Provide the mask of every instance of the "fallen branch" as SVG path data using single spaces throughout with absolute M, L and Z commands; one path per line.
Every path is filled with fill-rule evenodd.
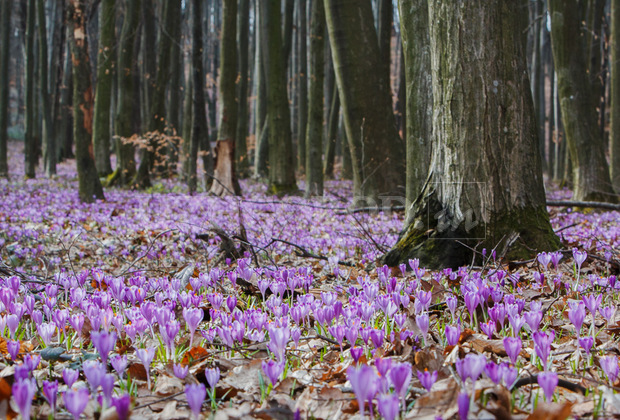
M 569 381 L 558 377 L 558 382 L 557 386 L 567 389 L 573 392 L 577 392 L 583 394 L 581 395 L 586 395 L 587 389 L 581 385 Z M 515 382 L 511 389 L 512 390 L 519 388 L 526 385 L 531 385 L 538 384 L 537 379 L 538 375 L 532 375 L 527 377 L 521 378 Z
M 280 242 L 297 248 L 296 255 L 300 257 L 309 258 L 313 258 L 328 261 L 328 258 L 324 256 L 318 255 L 308 251 L 303 247 L 294 243 L 284 240 L 275 238 L 271 238 L 272 243 L 276 242 Z M 343 261 L 338 260 L 336 264 L 352 267 L 354 266 L 351 262 Z

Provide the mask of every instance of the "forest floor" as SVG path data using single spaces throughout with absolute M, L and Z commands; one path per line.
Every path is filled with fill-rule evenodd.
M 394 243 L 404 220 L 401 212 L 347 213 L 352 193 L 349 181 L 327 181 L 325 198 L 310 200 L 294 197 L 279 199 L 264 195 L 265 186 L 257 182 L 242 181 L 243 198 L 217 198 L 201 193 L 190 197 L 177 181 L 159 181 L 146 192 L 106 189 L 106 200 L 90 204 L 79 203 L 74 160 L 60 164 L 57 177 L 24 180 L 21 149 L 11 144 L 10 179 L 0 181 L 0 416 L 47 418 L 160 418 L 354 418 L 366 415 L 385 418 L 517 418 L 620 417 L 618 366 L 620 324 L 615 317 L 620 291 L 620 213 L 551 208 L 552 225 L 563 241 L 563 250 L 525 262 L 496 261 L 489 250 L 484 266 L 438 271 L 425 270 L 414 261 L 395 270 L 376 265 L 379 257 Z M 570 191 L 549 187 L 549 198 L 570 198 Z

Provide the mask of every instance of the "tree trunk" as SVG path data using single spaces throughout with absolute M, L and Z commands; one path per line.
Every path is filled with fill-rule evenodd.
M 65 61 L 63 67 L 63 73 L 60 91 L 59 109 L 59 113 L 61 117 L 59 127 L 57 131 L 57 155 L 59 160 L 73 158 L 73 118 L 71 110 L 72 104 L 72 93 L 73 89 L 72 74 L 72 66 L 71 55 L 67 44 L 65 56 Z M 70 28 L 66 28 L 67 34 Z
M 248 82 L 249 76 L 248 72 L 249 50 L 249 12 L 250 0 L 240 0 L 239 5 L 237 29 L 238 60 L 239 74 L 239 82 L 237 87 L 238 97 L 238 115 L 236 132 L 235 163 L 239 177 L 246 178 L 249 174 L 249 161 L 247 145 L 248 125 Z
M 325 155 L 324 172 L 324 176 L 329 179 L 334 178 L 334 166 L 337 138 L 338 140 L 338 132 L 340 117 L 340 103 L 337 87 L 334 83 L 333 89 L 332 98 L 328 120 L 327 139 L 326 137 L 327 145 Z
M 182 13 L 181 4 L 175 5 L 172 9 L 170 33 L 171 38 L 170 53 L 169 103 L 167 111 L 168 130 L 172 136 L 168 139 L 170 143 L 167 152 L 167 161 L 169 164 L 169 173 L 176 173 L 179 159 L 179 149 L 181 146 L 179 138 L 181 136 L 182 130 L 180 119 L 181 112 L 180 101 L 182 90 L 182 76 L 184 73 L 184 57 L 182 53 Z
M 363 0 L 325 0 L 325 9 L 332 53 L 342 109 L 350 149 L 353 173 L 355 204 L 365 206 L 369 203 L 377 203 L 381 196 L 401 194 L 404 187 L 404 146 L 401 153 L 396 154 L 393 144 L 403 144 L 396 129 L 390 92 L 383 88 L 379 69 L 381 68 L 377 34 L 374 28 L 371 3 Z
M 391 49 L 391 43 L 393 24 L 393 4 L 392 0 L 378 0 L 378 20 L 377 30 L 380 55 L 381 83 L 382 81 L 384 90 L 391 91 L 390 81 Z
M 607 163 L 605 157 L 603 140 L 600 135 L 596 108 L 592 94 L 592 87 L 587 74 L 587 61 L 583 41 L 580 35 L 580 31 L 583 1 L 575 0 L 549 0 L 549 7 L 551 18 L 551 36 L 553 53 L 556 70 L 563 123 L 572 165 L 573 182 L 574 186 L 573 199 L 580 201 L 604 201 L 615 202 L 616 198 L 613 194 Z
M 306 131 L 308 123 L 308 80 L 307 76 L 308 72 L 307 53 L 307 25 L 306 10 L 307 4 L 306 0 L 298 0 L 298 40 L 299 44 L 298 53 L 299 56 L 298 61 L 299 65 L 298 74 L 298 123 L 297 127 L 298 131 L 298 144 L 299 172 L 304 173 L 307 161 L 306 155 L 308 148 L 306 145 Z
M 268 142 L 262 140 L 267 138 L 265 129 L 266 125 L 266 119 L 267 99 L 265 73 L 265 64 L 262 41 L 261 17 L 260 10 L 260 3 L 256 2 L 255 20 L 256 42 L 255 71 L 256 77 L 255 81 L 256 85 L 256 91 L 255 112 L 256 116 L 255 135 L 254 177 L 259 178 L 267 176 L 268 170 Z
M 305 169 L 306 167 L 306 197 L 314 196 L 323 196 L 323 166 L 322 162 L 323 142 L 323 101 L 325 62 L 324 56 L 325 44 L 325 18 L 323 1 L 315 0 L 312 3 L 310 40 L 310 79 L 308 125 L 305 144 L 307 148 Z
M 193 93 L 193 77 L 191 71 L 190 74 L 186 81 L 184 101 L 183 120 L 183 129 L 182 136 L 183 140 L 182 151 L 182 173 L 186 176 L 190 173 L 189 171 L 191 136 L 192 125 Z
M 201 0 L 192 0 L 193 9 L 192 24 L 192 59 L 193 95 L 192 124 L 190 150 L 189 165 L 188 163 L 189 172 L 187 178 L 190 195 L 196 192 L 197 186 L 197 164 L 198 152 L 201 142 L 209 137 L 206 118 L 204 86 L 204 77 L 202 55 L 203 48 L 201 19 L 202 13 L 202 4 Z M 202 159 L 206 163 L 204 169 L 208 176 L 213 176 L 213 156 L 210 152 Z
M 282 31 L 281 46 L 283 63 L 285 69 L 288 68 L 288 63 L 290 56 L 292 47 L 293 33 L 293 24 L 294 18 L 295 0 L 284 0 L 285 4 L 284 9 L 284 18 L 282 26 Z
M 36 124 L 35 103 L 35 70 L 34 66 L 35 62 L 34 43 L 35 30 L 36 8 L 35 0 L 27 0 L 26 40 L 26 72 L 25 77 L 26 81 L 25 92 L 25 106 L 26 110 L 25 121 L 25 174 L 27 178 L 33 178 L 36 176 L 37 154 L 37 143 L 35 133 Z
M 405 71 L 406 89 L 406 142 L 407 156 L 406 173 L 407 177 L 406 188 L 406 207 L 409 213 L 411 205 L 421 192 L 427 177 L 431 154 L 433 99 L 431 68 L 431 57 L 427 0 L 401 0 L 399 4 L 401 19 L 401 30 Z
M 73 127 L 76 151 L 76 157 L 79 185 L 79 197 L 82 202 L 92 202 L 96 199 L 105 199 L 95 164 L 92 140 L 93 95 L 91 80 L 91 73 L 88 49 L 88 40 L 86 34 L 86 17 L 84 0 L 70 0 L 67 9 L 67 21 L 69 25 L 69 40 L 71 47 L 71 53 L 73 65 L 73 107 L 74 123 Z
M 8 120 L 9 116 L 8 112 L 9 98 L 9 72 L 10 50 L 10 29 L 11 15 L 13 4 L 13 0 L 3 0 L 0 5 L 1 26 L 0 31 L 0 130 L 0 177 L 8 178 L 9 173 L 8 168 L 8 153 L 7 149 L 8 141 Z
M 520 259 L 530 257 L 537 251 L 556 249 L 560 244 L 551 227 L 545 205 L 545 198 L 536 124 L 521 35 L 528 21 L 521 3 L 495 0 L 450 1 L 428 2 L 431 50 L 433 96 L 433 149 L 429 177 L 421 193 L 415 201 L 398 242 L 384 258 L 387 265 L 394 266 L 411 258 L 419 258 L 421 265 L 431 268 L 461 266 L 472 262 L 472 249 L 497 249 L 497 256 Z
M 264 45 L 269 47 L 263 49 L 263 57 L 265 61 L 265 71 L 267 95 L 267 116 L 269 127 L 269 184 L 268 191 L 273 194 L 282 195 L 297 192 L 297 186 L 295 180 L 290 122 L 290 112 L 287 94 L 286 71 L 285 61 L 282 56 L 283 52 L 281 34 L 281 23 L 280 0 L 266 0 L 260 2 L 261 20 L 261 34 Z
M 215 151 L 216 155 L 214 177 L 210 192 L 217 196 L 236 195 L 241 195 L 241 190 L 235 174 L 235 140 L 237 125 L 237 108 L 236 95 L 237 65 L 236 61 L 237 51 L 236 44 L 237 0 L 223 0 L 220 58 L 219 98 L 221 102 L 220 111 L 220 119 L 218 137 Z
M 136 78 L 139 73 L 135 52 L 139 47 L 139 42 L 136 42 L 140 28 L 140 16 L 141 4 L 140 0 L 126 0 L 126 10 L 121 31 L 118 60 L 118 105 L 115 120 L 115 129 L 117 161 L 117 167 L 111 179 L 117 179 L 121 186 L 129 186 L 136 173 L 135 148 L 130 138 L 137 133 L 134 123 L 136 115 L 140 115 L 139 104 L 139 95 L 134 94 L 139 88 L 136 84 Z
M 97 65 L 97 82 L 95 96 L 93 139 L 96 165 L 101 176 L 106 176 L 112 172 L 110 157 L 110 129 L 111 107 L 112 87 L 115 69 L 116 54 L 115 43 L 115 0 L 103 0 L 99 16 L 99 39 Z
M 43 122 L 43 134 L 42 139 L 44 168 L 47 176 L 50 177 L 56 174 L 56 153 L 54 125 L 52 110 L 52 93 L 49 87 L 48 75 L 49 71 L 48 66 L 48 52 L 47 31 L 44 0 L 37 0 L 37 14 L 39 41 L 39 89 L 41 102 Z
M 610 160 L 611 180 L 617 194 L 620 194 L 620 0 L 611 0 L 611 44 L 610 48 L 611 52 L 611 85 L 610 146 Z

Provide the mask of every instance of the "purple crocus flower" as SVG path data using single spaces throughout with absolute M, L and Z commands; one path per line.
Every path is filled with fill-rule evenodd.
M 494 321 L 490 320 L 486 323 L 481 322 L 480 325 L 480 329 L 486 334 L 489 339 L 492 339 L 493 336 L 496 331 L 496 325 Z
M 467 308 L 470 315 L 470 322 L 473 322 L 473 318 L 474 314 L 476 308 L 480 302 L 480 297 L 478 293 L 469 291 L 464 293 L 464 298 L 465 304 Z
M 50 346 L 52 338 L 56 330 L 56 327 L 54 323 L 43 323 L 37 325 L 37 331 L 42 339 L 46 346 Z
M 363 365 L 356 367 L 352 366 L 347 369 L 347 377 L 350 382 L 357 400 L 360 409 L 360 413 L 363 418 L 364 415 L 364 406 L 366 401 L 371 401 L 376 392 L 377 388 L 378 377 L 374 369 L 367 365 Z
M 10 356 L 11 356 L 11 360 L 15 361 L 19 353 L 20 349 L 20 342 L 16 340 L 15 341 L 11 340 L 10 339 L 7 343 L 7 350 Z
M 203 310 L 199 308 L 194 308 L 190 309 L 184 308 L 183 311 L 183 315 L 186 322 L 187 327 L 190 332 L 190 341 L 189 348 L 191 349 L 192 347 L 194 335 L 197 328 L 201 321 L 203 320 L 204 314 Z
M 380 376 L 382 377 L 386 377 L 392 365 L 392 363 L 391 359 L 387 358 L 377 358 L 375 361 L 375 365 Z
M 581 328 L 586 315 L 585 310 L 585 306 L 583 302 L 570 301 L 569 306 L 568 315 L 571 322 L 575 326 L 577 335 L 580 335 Z
M 516 361 L 518 357 L 522 347 L 522 340 L 518 337 L 505 337 L 503 340 L 504 347 L 508 356 L 513 364 L 516 365 Z
M 268 329 L 270 341 L 267 345 L 269 349 L 275 356 L 278 361 L 283 361 L 288 341 L 290 337 L 290 329 L 287 327 L 273 327 Z
M 578 268 L 579 270 L 583 263 L 587 258 L 587 253 L 584 251 L 580 251 L 576 248 L 573 248 L 572 253 L 573 253 L 573 257 Z
M 551 402 L 556 387 L 558 383 L 558 377 L 556 372 L 545 371 L 538 374 L 537 378 L 539 386 L 543 389 L 545 395 L 546 401 Z
M 600 313 L 606 321 L 608 325 L 613 324 L 616 310 L 617 309 L 613 306 L 606 306 L 599 309 Z
M 608 378 L 611 384 L 615 383 L 619 375 L 620 371 L 618 363 L 618 358 L 615 356 L 605 356 L 600 359 L 600 365 L 604 372 Z
M 128 364 L 127 357 L 124 355 L 117 355 L 113 357 L 112 357 L 110 361 L 112 366 L 116 371 L 119 376 L 120 379 L 122 379 Z
M 101 384 L 101 380 L 106 373 L 106 369 L 104 365 L 99 362 L 92 360 L 84 362 L 83 367 L 84 374 L 93 391 L 96 391 Z
M 497 385 L 501 380 L 501 373 L 498 365 L 494 362 L 490 361 L 485 365 L 485 369 L 484 371 L 487 376 Z
M 199 418 L 201 412 L 202 406 L 206 396 L 206 388 L 204 384 L 200 383 L 196 384 L 188 384 L 185 388 L 185 392 L 188 404 L 195 418 Z
M 384 394 L 378 397 L 378 410 L 382 417 L 386 420 L 394 420 L 398 416 L 399 410 L 399 397 L 395 394 Z
M 55 413 L 57 399 L 58 387 L 58 380 L 51 381 L 43 380 L 43 394 L 48 403 L 52 409 L 52 413 Z
M 131 402 L 131 398 L 129 394 L 124 394 L 119 397 L 112 397 L 111 404 L 115 407 L 117 415 L 119 420 L 127 420 L 129 417 L 129 411 Z
M 68 388 L 71 388 L 78 378 L 79 376 L 79 371 L 69 368 L 65 368 L 62 373 L 63 379 Z
M 416 324 L 422 333 L 423 336 L 425 340 L 428 333 L 430 321 L 427 313 L 423 313 L 417 316 L 416 317 Z
M 13 398 L 23 419 L 29 419 L 32 403 L 32 401 L 37 389 L 36 384 L 32 379 L 22 379 L 21 380 L 14 382 L 12 386 L 12 392 Z
M 515 382 L 518 375 L 517 369 L 511 366 L 506 363 L 502 363 L 499 367 L 499 371 L 503 380 L 505 386 L 509 389 L 513 386 Z
M 66 391 L 63 396 L 63 401 L 64 399 L 66 409 L 72 414 L 75 420 L 79 420 L 80 416 L 86 407 L 88 403 L 90 395 L 89 394 L 88 389 L 83 387 L 76 390 L 70 389 Z
M 467 392 L 464 391 L 459 394 L 457 401 L 459 417 L 462 420 L 467 420 L 469 411 L 470 399 L 467 393 Z
M 594 318 L 596 314 L 596 312 L 601 304 L 602 300 L 602 294 L 597 294 L 599 295 L 592 295 L 584 296 L 583 295 L 582 300 L 592 315 Z
M 284 370 L 285 365 L 284 361 L 279 362 L 269 359 L 270 360 L 263 361 L 261 365 L 263 371 L 274 387 L 275 386 Z
M 486 365 L 486 356 L 470 353 L 464 358 L 456 361 L 456 369 L 464 383 L 468 377 L 474 382 L 475 382 L 483 371 Z
M 212 390 L 213 389 L 214 389 L 216 385 L 220 378 L 220 371 L 218 367 L 213 367 L 215 368 L 210 368 L 205 370 L 205 375 L 208 383 Z
M 101 386 L 104 397 L 107 402 L 111 400 L 113 389 L 114 389 L 115 379 L 114 375 L 110 374 L 105 374 L 101 379 Z
M 155 350 L 153 347 L 148 349 L 140 349 L 136 350 L 136 355 L 140 361 L 141 361 L 145 368 L 147 376 L 147 386 L 149 390 L 151 388 L 150 377 L 150 366 L 152 362 L 155 355 Z
M 382 347 L 384 339 L 384 335 L 385 335 L 384 331 L 379 329 L 372 329 L 370 332 L 370 338 L 375 348 L 379 348 Z
M 524 313 L 523 317 L 532 332 L 536 331 L 539 329 L 540 323 L 542 320 L 543 315 L 542 311 L 538 310 L 531 310 L 531 311 Z
M 424 371 L 418 371 L 417 374 L 419 380 L 423 387 L 429 392 L 430 392 L 433 385 L 436 381 L 438 376 L 437 371 L 429 372 L 429 371 L 425 369 Z
M 350 353 L 355 363 L 357 364 L 360 358 L 363 353 L 363 348 L 361 347 L 351 347 L 350 349 Z
M 555 269 L 557 269 L 559 262 L 563 257 L 563 254 L 560 252 L 552 252 L 554 253 L 550 253 L 552 264 L 553 264 Z
M 338 325 L 328 326 L 328 331 L 334 338 L 339 344 L 342 351 L 342 344 L 344 339 L 345 333 L 345 326 L 340 324 L 336 324 Z
M 184 366 L 181 364 L 174 363 L 176 364 L 173 364 L 173 372 L 176 377 L 182 380 L 183 379 L 187 376 L 189 368 L 189 366 Z
M 106 367 L 108 355 L 114 348 L 117 340 L 117 336 L 115 332 L 109 333 L 105 331 L 92 331 L 90 335 L 92 343 L 99 353 L 103 363 Z
M 412 367 L 410 363 L 402 362 L 404 363 L 399 363 L 393 364 L 389 372 L 389 378 L 394 388 L 394 391 L 398 394 L 403 398 L 408 388 L 411 381 L 412 375 Z
M 445 334 L 447 342 L 448 345 L 452 346 L 457 345 L 460 338 L 461 330 L 460 324 L 455 324 L 457 325 L 453 326 L 446 325 L 445 330 Z
M 454 295 L 450 294 L 446 297 L 446 304 L 452 316 L 453 320 L 454 320 L 456 308 L 457 308 L 457 303 L 458 303 L 457 299 Z
M 586 337 L 581 337 L 577 340 L 586 353 L 586 355 L 589 355 L 591 350 L 594 343 L 594 337 L 590 336 L 584 336 Z
M 546 270 L 548 265 L 551 261 L 551 255 L 545 252 L 541 252 L 543 253 L 539 253 L 537 257 L 538 261 L 542 264 L 545 270 Z

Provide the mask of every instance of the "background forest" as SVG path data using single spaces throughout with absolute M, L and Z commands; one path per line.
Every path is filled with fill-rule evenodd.
M 477 418 L 522 419 L 607 418 L 620 416 L 620 323 L 616 321 L 620 283 L 620 65 L 620 0 L 0 0 L 0 418 L 218 418 Z

